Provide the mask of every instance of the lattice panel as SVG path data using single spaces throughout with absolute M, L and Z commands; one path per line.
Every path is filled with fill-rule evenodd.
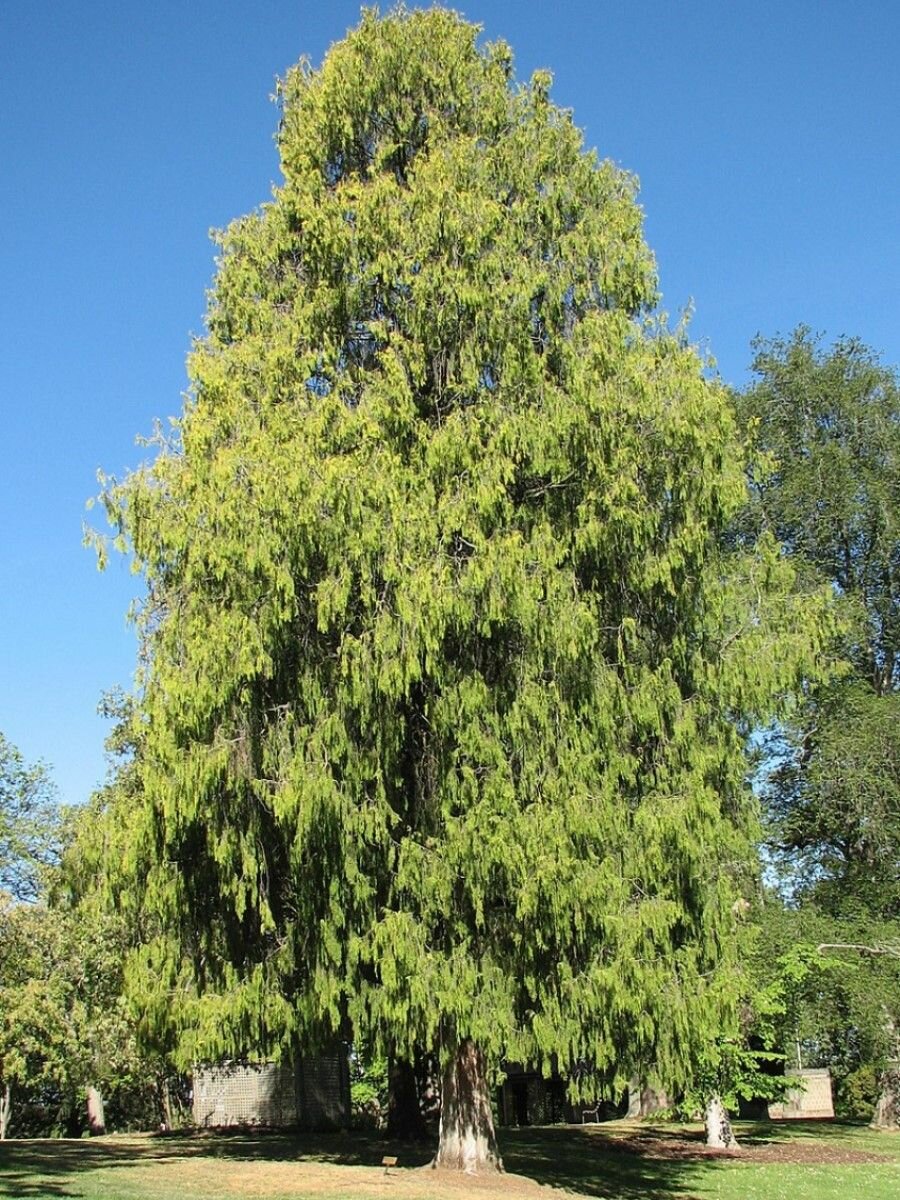
M 193 1107 L 195 1123 L 202 1126 L 264 1125 L 278 1126 L 294 1124 L 298 1117 L 292 1065 L 268 1064 L 231 1064 L 198 1070 L 194 1073 L 194 1090 Z

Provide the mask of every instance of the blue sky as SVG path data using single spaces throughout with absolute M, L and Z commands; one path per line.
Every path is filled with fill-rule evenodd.
M 154 419 L 179 412 L 190 334 L 200 332 L 214 254 L 206 232 L 264 202 L 279 174 L 272 136 L 278 115 L 270 99 L 276 77 L 304 53 L 318 64 L 328 46 L 358 20 L 358 4 L 300 0 L 160 0 L 150 5 L 129 0 L 6 0 L 0 20 L 0 382 L 5 447 L 0 482 L 0 729 L 30 758 L 49 762 L 65 801 L 82 801 L 102 777 L 104 724 L 94 711 L 103 689 L 130 683 L 137 650 L 124 613 L 140 585 L 120 560 L 101 575 L 81 541 L 86 499 L 96 491 L 96 469 L 119 473 L 141 460 L 134 435 L 150 433 Z M 693 333 L 731 383 L 745 381 L 753 334 L 787 332 L 802 321 L 831 336 L 857 334 L 892 364 L 900 364 L 900 131 L 900 6 L 885 0 L 782 0 L 526 3 L 474 0 L 457 7 L 514 48 L 519 76 L 551 67 L 556 102 L 572 108 L 588 144 L 640 176 L 648 240 L 658 256 L 665 308 L 673 314 L 694 303 Z

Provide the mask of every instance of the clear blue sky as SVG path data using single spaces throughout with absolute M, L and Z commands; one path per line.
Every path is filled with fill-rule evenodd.
M 0 381 L 4 440 L 0 542 L 0 728 L 28 757 L 48 760 L 66 801 L 82 801 L 103 775 L 103 723 L 94 713 L 102 690 L 131 680 L 136 650 L 124 613 L 140 585 L 120 560 L 100 575 L 80 536 L 98 466 L 116 474 L 140 460 L 134 437 L 180 408 L 189 335 L 200 330 L 214 259 L 207 231 L 260 204 L 276 180 L 274 78 L 305 53 L 314 61 L 359 18 L 356 3 L 298 0 L 7 0 L 0 16 Z M 694 302 L 693 332 L 731 383 L 745 380 L 753 334 L 787 332 L 802 321 L 830 335 L 857 334 L 893 364 L 900 364 L 900 6 L 887 0 L 707 0 L 579 0 L 557 3 L 468 0 L 461 10 L 514 48 L 520 77 L 543 65 L 553 69 L 556 102 L 572 108 L 589 144 L 640 176 L 649 242 L 657 253 L 666 308 L 674 314 Z

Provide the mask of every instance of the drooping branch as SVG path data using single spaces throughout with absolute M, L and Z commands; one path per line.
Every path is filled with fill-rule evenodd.
M 871 955 L 885 955 L 900 958 L 900 939 L 890 939 L 883 942 L 878 942 L 871 945 L 852 943 L 822 943 L 818 945 L 817 950 L 820 954 L 830 950 L 848 950 Z

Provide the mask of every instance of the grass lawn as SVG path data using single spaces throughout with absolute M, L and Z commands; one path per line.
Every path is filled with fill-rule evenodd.
M 500 1139 L 507 1173 L 483 1180 L 431 1172 L 427 1167 L 429 1148 L 409 1149 L 360 1135 L 302 1136 L 265 1135 L 115 1136 L 89 1141 L 44 1140 L 10 1141 L 0 1145 L 0 1196 L 36 1200 L 69 1197 L 80 1200 L 232 1200 L 456 1200 L 469 1195 L 489 1200 L 548 1200 L 548 1188 L 562 1189 L 570 1195 L 625 1200 L 896 1200 L 900 1195 L 900 1135 L 876 1134 L 864 1127 L 832 1123 L 737 1124 L 742 1150 L 729 1155 L 706 1152 L 699 1127 L 612 1122 L 601 1125 L 504 1130 Z M 398 1154 L 400 1165 L 387 1176 L 379 1164 L 384 1153 Z

